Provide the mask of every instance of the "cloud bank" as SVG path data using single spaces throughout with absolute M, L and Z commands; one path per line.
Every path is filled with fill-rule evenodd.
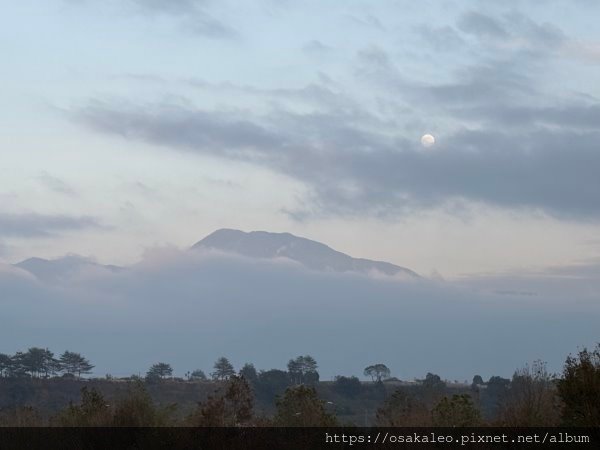
M 0 336 L 5 352 L 34 345 L 81 351 L 96 363 L 98 374 L 126 375 L 139 372 L 158 360 L 171 362 L 179 374 L 195 368 L 210 369 L 215 358 L 226 354 L 238 367 L 249 360 L 261 368 L 283 367 L 291 355 L 311 353 L 319 360 L 324 380 L 339 373 L 360 375 L 367 364 L 383 360 L 399 378 L 410 378 L 432 371 L 452 379 L 470 378 L 474 373 L 510 375 L 513 369 L 537 357 L 548 361 L 552 369 L 558 369 L 569 352 L 594 343 L 600 311 L 589 287 L 598 292 L 597 280 L 581 289 L 539 291 L 547 285 L 542 275 L 518 288 L 504 280 L 505 291 L 524 291 L 534 289 L 544 294 L 544 298 L 518 293 L 494 293 L 489 279 L 485 289 L 472 283 L 461 284 L 427 281 L 402 282 L 365 276 L 311 272 L 284 261 L 260 261 L 224 254 L 163 249 L 149 252 L 140 263 L 123 271 L 101 270 L 84 263 L 79 271 L 70 266 L 68 275 L 44 282 L 21 270 L 6 266 L 0 272 L 1 307 Z

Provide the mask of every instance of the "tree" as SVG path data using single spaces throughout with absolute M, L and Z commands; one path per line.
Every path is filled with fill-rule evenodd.
M 241 377 L 232 374 L 228 381 L 228 386 L 224 396 L 226 403 L 226 411 L 230 419 L 233 426 L 238 426 L 250 422 L 253 416 L 253 410 L 254 398 L 248 381 Z
M 207 379 L 206 375 L 205 374 L 202 370 L 198 369 L 197 369 L 193 371 L 192 371 L 189 378 L 190 380 L 201 381 L 206 381 Z
M 55 420 L 59 426 L 68 427 L 106 427 L 112 425 L 112 413 L 107 402 L 101 393 L 94 389 L 89 389 L 85 386 L 81 391 L 81 402 L 78 406 L 71 402 L 67 408 Z
M 37 378 L 43 377 L 47 378 L 51 375 L 56 373 L 58 369 L 58 362 L 54 359 L 54 355 L 50 350 L 36 347 L 31 347 L 24 353 L 18 352 L 12 357 L 8 367 L 11 376 L 20 376 L 27 375 Z
M 453 395 L 451 399 L 444 397 L 436 406 L 432 412 L 432 422 L 433 426 L 444 427 L 474 427 L 480 425 L 481 421 L 480 414 L 469 395 L 464 394 L 462 395 Z
M 336 426 L 337 422 L 336 418 L 325 411 L 325 402 L 319 399 L 314 388 L 302 385 L 287 388 L 283 397 L 276 401 L 277 412 L 274 417 L 274 422 L 276 426 L 291 427 L 321 427 Z
M 7 377 L 10 375 L 12 367 L 12 360 L 10 356 L 6 354 L 0 353 L 0 377 Z
M 439 402 L 444 395 L 446 388 L 446 383 L 441 379 L 439 375 L 431 373 L 427 373 L 426 378 L 420 381 L 422 386 L 423 394 L 423 398 L 425 402 L 430 408 L 438 402 Z
M 569 355 L 565 363 L 562 379 L 558 383 L 558 392 L 563 402 L 562 413 L 562 421 L 565 426 L 579 426 L 596 427 L 600 426 L 600 342 L 594 350 L 589 351 L 585 348 L 575 356 Z
M 151 366 L 146 375 L 146 380 L 161 380 L 172 375 L 173 370 L 169 363 L 165 363 L 160 362 Z
M 559 413 L 560 409 L 556 392 L 554 377 L 547 372 L 545 363 L 538 360 L 531 365 L 527 365 L 515 372 L 509 389 L 504 397 L 500 407 L 500 417 L 503 424 L 509 426 L 533 427 L 556 426 L 560 423 Z
M 400 388 L 395 391 L 390 398 L 386 400 L 382 407 L 377 410 L 376 417 L 376 422 L 378 426 L 392 427 L 411 426 L 429 426 L 430 416 L 427 409 L 423 403 L 404 389 Z
M 476 387 L 484 384 L 484 382 L 481 376 L 479 375 L 475 375 L 473 378 L 471 386 L 474 388 Z
M 240 376 L 232 375 L 227 382 L 227 386 L 223 395 L 209 397 L 207 401 L 199 404 L 197 412 L 191 416 L 189 420 L 193 425 L 207 427 L 226 427 L 241 426 L 250 424 L 253 418 L 253 409 L 254 399 L 251 388 L 246 380 Z
M 80 354 L 75 352 L 65 351 L 60 357 L 58 363 L 60 370 L 66 374 L 75 375 L 80 379 L 82 374 L 89 374 L 95 366 L 90 363 L 87 359 Z
M 295 359 L 290 359 L 287 366 L 291 381 L 295 384 L 315 384 L 319 379 L 319 375 L 317 371 L 318 366 L 316 361 L 311 355 L 307 355 L 303 356 L 299 356 Z
M 427 374 L 424 380 L 421 380 L 423 386 L 428 389 L 445 389 L 447 384 L 443 381 L 442 381 L 439 375 L 431 373 L 427 373 Z
M 486 389 L 480 391 L 480 403 L 482 410 L 483 416 L 489 418 L 498 417 L 500 408 L 508 392 L 511 381 L 512 380 L 498 376 L 491 376 L 486 385 Z
M 232 365 L 226 357 L 221 357 L 215 362 L 214 366 L 215 372 L 211 373 L 211 377 L 215 380 L 226 380 L 233 375 L 235 375 L 235 371 Z
M 257 390 L 263 400 L 271 402 L 275 396 L 283 393 L 290 384 L 289 374 L 282 370 L 273 369 L 265 371 L 261 371 L 258 376 Z
M 258 380 L 258 374 L 254 365 L 250 363 L 246 363 L 242 368 L 238 374 L 252 384 L 256 384 Z
M 505 378 L 498 376 L 491 376 L 487 383 L 486 382 L 489 391 L 490 387 L 492 389 L 503 390 L 507 389 L 510 384 L 510 379 Z
M 371 377 L 372 381 L 379 383 L 384 379 L 390 377 L 391 373 L 390 369 L 384 364 L 380 363 L 373 365 L 369 366 L 364 369 L 364 375 Z
M 341 376 L 336 376 L 333 386 L 333 390 L 338 393 L 347 397 L 354 397 L 358 395 L 362 390 L 362 385 L 360 381 L 357 377 L 353 376 L 349 377 Z
M 113 426 L 122 427 L 154 427 L 165 426 L 170 423 L 170 416 L 175 408 L 175 405 L 169 405 L 165 407 L 156 407 L 142 382 L 136 381 L 129 385 L 128 391 L 126 395 L 118 400 L 114 410 L 113 421 Z
M 24 377 L 28 375 L 25 361 L 26 357 L 24 353 L 20 352 L 16 352 L 13 356 L 10 357 L 11 360 L 8 366 L 8 376 L 17 378 L 20 377 Z

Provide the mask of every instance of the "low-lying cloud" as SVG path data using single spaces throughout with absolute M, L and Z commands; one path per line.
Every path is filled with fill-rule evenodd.
M 309 353 L 318 359 L 324 380 L 336 374 L 362 374 L 362 368 L 373 362 L 385 362 L 399 378 L 411 378 L 432 371 L 452 379 L 470 378 L 474 373 L 510 375 L 515 368 L 537 357 L 548 361 L 552 369 L 559 368 L 565 356 L 579 346 L 594 344 L 600 311 L 585 290 L 549 291 L 540 296 L 497 294 L 477 286 L 425 280 L 401 281 L 355 275 L 312 272 L 285 261 L 254 260 L 225 254 L 169 250 L 150 251 L 139 264 L 121 271 L 70 269 L 70 276 L 46 283 L 19 269 L 0 270 L 0 289 L 3 314 L 0 320 L 0 336 L 5 352 L 36 345 L 80 351 L 92 358 L 99 376 L 109 372 L 119 376 L 139 372 L 158 360 L 172 363 L 178 373 L 197 368 L 209 369 L 216 358 L 226 354 L 238 367 L 249 360 L 261 368 L 283 367 L 290 356 Z M 504 281 L 505 291 L 528 291 Z M 541 277 L 528 286 L 539 291 Z

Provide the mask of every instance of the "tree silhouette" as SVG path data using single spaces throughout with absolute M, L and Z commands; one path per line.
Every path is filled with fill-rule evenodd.
M 531 365 L 527 365 L 515 372 L 509 388 L 502 400 L 500 406 L 500 419 L 505 426 L 523 426 L 527 427 L 558 426 L 560 421 L 555 385 L 554 376 L 547 372 L 545 363 L 538 360 Z
M 319 375 L 317 371 L 318 366 L 316 361 L 311 355 L 307 355 L 303 356 L 299 356 L 295 359 L 290 359 L 287 366 L 291 381 L 295 384 L 313 384 L 319 381 Z
M 277 400 L 276 404 L 277 410 L 274 420 L 275 426 L 294 427 L 317 427 L 336 426 L 337 422 L 336 417 L 326 412 L 324 402 L 318 398 L 316 391 L 313 387 L 309 387 L 302 385 L 288 388 L 282 398 Z
M 28 375 L 35 378 L 45 377 L 46 378 L 58 371 L 58 363 L 54 358 L 54 354 L 47 349 L 36 347 L 31 347 L 25 353 L 17 352 L 11 359 L 9 366 L 9 371 L 12 376 L 17 376 Z
M 481 420 L 480 415 L 469 395 L 464 394 L 462 395 L 453 395 L 451 399 L 444 397 L 436 406 L 432 412 L 432 422 L 433 426 L 444 427 L 474 427 L 480 425 Z
M 596 427 L 600 426 L 600 343 L 594 350 L 589 351 L 585 348 L 575 356 L 569 356 L 565 363 L 562 380 L 558 381 L 558 391 L 564 405 L 562 411 L 562 419 L 564 424 L 570 426 L 579 426 Z
M 82 374 L 90 374 L 94 366 L 89 361 L 80 354 L 74 352 L 66 351 L 60 356 L 59 363 L 60 370 L 66 374 L 77 375 L 78 378 L 80 378 Z
M 0 353 L 0 377 L 7 377 L 10 375 L 12 366 L 12 360 L 10 356 L 6 354 Z
M 81 403 L 77 405 L 70 403 L 68 407 L 55 419 L 58 425 L 69 427 L 104 427 L 112 425 L 112 414 L 109 406 L 106 400 L 101 393 L 94 389 L 89 389 L 85 386 L 81 391 Z
M 483 385 L 485 383 L 480 375 L 475 375 L 473 378 L 472 383 L 472 387 L 475 387 L 479 385 Z
M 215 380 L 226 380 L 232 376 L 235 375 L 235 371 L 232 365 L 226 357 L 221 357 L 215 362 L 214 366 L 215 372 L 211 373 L 211 377 Z
M 413 426 L 428 426 L 430 421 L 430 417 L 427 409 L 424 403 L 402 388 L 396 390 L 377 411 L 376 416 L 376 422 L 378 426 L 390 427 Z
M 369 366 L 364 369 L 364 376 L 371 376 L 372 381 L 377 382 L 381 382 L 385 378 L 389 378 L 391 374 L 390 370 L 385 364 L 379 363 L 374 365 Z
M 161 380 L 172 375 L 173 371 L 172 367 L 166 363 L 160 362 L 151 366 L 146 375 L 147 380 L 154 380 L 159 379 Z
M 189 417 L 188 421 L 193 425 L 207 427 L 229 427 L 249 425 L 253 417 L 253 409 L 254 399 L 251 388 L 248 383 L 242 376 L 231 375 L 227 382 L 227 384 L 224 394 L 210 397 L 203 403 L 199 403 L 197 411 Z
M 239 373 L 239 375 L 246 379 L 249 383 L 256 384 L 258 380 L 258 374 L 254 365 L 250 363 L 246 363 L 242 368 Z
M 362 390 L 362 385 L 360 381 L 357 377 L 353 376 L 349 377 L 341 376 L 336 376 L 335 381 L 333 385 L 333 389 L 338 393 L 345 396 L 350 397 L 354 397 L 359 394 Z
M 206 375 L 205 375 L 204 371 L 200 370 L 201 369 L 197 369 L 193 371 L 192 371 L 189 378 L 191 380 L 206 381 L 207 379 Z

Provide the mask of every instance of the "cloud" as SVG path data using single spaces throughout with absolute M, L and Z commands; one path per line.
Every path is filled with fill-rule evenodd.
M 27 238 L 36 237 L 50 237 L 61 232 L 72 231 L 77 231 L 92 228 L 100 228 L 102 227 L 98 219 L 88 216 L 82 216 L 78 217 L 62 215 L 50 215 L 31 213 L 12 214 L 10 213 L 0 213 L 0 236 L 7 237 L 23 237 Z
M 197 14 L 197 15 L 187 20 L 183 24 L 184 28 L 194 34 L 210 38 L 221 39 L 234 39 L 238 38 L 238 34 L 234 29 L 210 16 L 205 14 Z
M 74 189 L 62 180 L 58 178 L 53 176 L 46 172 L 42 172 L 37 178 L 37 179 L 43 186 L 52 191 L 62 194 L 71 196 L 76 195 Z
M 600 156 L 596 144 L 600 134 L 590 119 L 576 120 L 572 108 L 545 110 L 545 116 L 529 109 L 519 108 L 510 115 L 507 108 L 504 123 L 515 121 L 522 126 L 530 115 L 531 126 L 516 133 L 492 128 L 458 130 L 439 139 L 438 149 L 423 153 L 417 144 L 365 126 L 360 115 L 335 111 L 327 113 L 299 114 L 284 111 L 268 116 L 216 112 L 159 104 L 142 108 L 119 109 L 109 104 L 95 103 L 76 112 L 76 119 L 97 130 L 174 149 L 255 163 L 289 175 L 306 183 L 313 191 L 315 208 L 339 214 L 371 212 L 385 214 L 406 213 L 415 209 L 437 207 L 458 201 L 468 201 L 506 208 L 533 208 L 561 217 L 597 218 L 600 214 L 600 181 L 594 168 L 600 166 Z M 502 107 L 487 110 L 469 105 L 456 113 L 467 115 L 479 108 L 481 117 L 502 114 Z M 454 94 L 437 89 L 432 94 L 452 104 Z M 366 115 L 373 123 L 377 126 L 377 119 Z M 475 106 L 482 99 L 473 96 Z M 556 125 L 552 129 L 543 122 Z
M 303 45 L 302 50 L 306 53 L 310 55 L 314 55 L 318 56 L 330 53 L 333 49 L 329 46 L 324 44 L 318 40 L 312 40 L 307 42 Z
M 567 38 L 560 28 L 548 23 L 537 23 L 527 16 L 515 11 L 500 17 L 495 17 L 472 11 L 464 14 L 459 18 L 457 26 L 460 30 L 481 40 L 486 44 L 493 44 L 510 50 L 545 51 L 555 50 L 566 42 Z
M 167 1 L 159 0 L 130 0 L 139 12 L 146 14 L 156 14 L 170 16 L 179 20 L 182 28 L 194 34 L 209 38 L 222 39 L 233 39 L 238 37 L 238 33 L 231 27 L 227 24 L 215 18 L 209 11 L 209 1 L 205 0 L 171 0 Z
M 171 0 L 167 1 L 161 0 L 129 0 L 145 11 L 151 11 L 159 13 L 172 14 L 178 15 L 183 14 L 192 14 L 206 5 L 207 1 L 205 0 Z
M 135 14 L 150 17 L 161 16 L 173 19 L 181 29 L 196 35 L 214 39 L 236 39 L 240 36 L 237 31 L 229 25 L 213 16 L 210 11 L 213 2 L 206 0 L 126 0 L 122 1 L 113 2 L 119 9 L 124 7 Z M 69 0 L 69 3 L 90 3 L 95 0 Z
M 570 38 L 552 24 L 539 23 L 517 12 L 494 16 L 470 11 L 459 18 L 457 27 L 441 28 L 442 34 L 455 37 L 455 46 L 470 45 L 476 57 L 455 66 L 455 70 L 439 80 L 417 79 L 384 48 L 372 45 L 358 51 L 354 63 L 352 84 L 315 82 L 300 88 L 268 89 L 226 82 L 214 83 L 196 79 L 178 80 L 183 89 L 202 90 L 226 101 L 244 96 L 252 108 L 236 105 L 216 109 L 194 104 L 192 93 L 182 105 L 163 102 L 128 104 L 93 99 L 70 113 L 73 119 L 93 130 L 174 150 L 249 162 L 300 180 L 307 188 L 303 210 L 285 210 L 292 218 L 301 219 L 316 215 L 370 215 L 392 218 L 422 210 L 441 208 L 460 211 L 481 205 L 544 214 L 571 220 L 597 220 L 600 216 L 600 182 L 593 168 L 600 166 L 600 155 L 595 144 L 600 136 L 600 103 L 593 98 L 555 89 L 551 66 Z M 417 141 L 424 132 L 433 132 L 437 138 L 437 145 L 426 153 Z M 431 40 L 434 31 L 426 28 L 421 31 Z
M 451 26 L 435 27 L 426 24 L 416 27 L 416 31 L 431 45 L 434 50 L 442 52 L 451 51 L 466 45 L 465 41 L 457 31 Z
M 546 267 L 541 269 L 522 269 L 518 271 L 508 271 L 504 273 L 469 275 L 455 284 L 471 287 L 481 293 L 489 293 L 503 295 L 523 299 L 529 297 L 542 308 L 549 299 L 560 297 L 575 311 L 596 301 L 600 288 L 600 259 L 597 258 L 567 265 Z
M 375 15 L 369 14 L 362 16 L 358 16 L 349 14 L 345 14 L 344 17 L 350 21 L 355 25 L 358 25 L 367 29 L 372 29 L 381 32 L 385 32 L 386 29 L 379 19 Z
M 0 242 L 0 257 L 2 257 L 8 254 L 9 252 L 9 248 L 7 244 L 5 242 L 1 241 Z
M 260 368 L 282 367 L 292 355 L 310 353 L 319 361 L 322 379 L 338 374 L 361 374 L 363 367 L 374 360 L 385 362 L 399 378 L 411 378 L 433 370 L 449 378 L 471 377 L 473 373 L 508 375 L 522 364 L 538 357 L 548 361 L 553 370 L 561 365 L 566 355 L 581 345 L 590 345 L 597 338 L 598 304 L 587 292 L 588 287 L 568 289 L 549 289 L 546 297 L 493 294 L 481 288 L 445 282 L 420 280 L 409 282 L 378 279 L 366 276 L 312 272 L 284 261 L 255 260 L 221 253 L 158 249 L 148 252 L 140 263 L 120 271 L 70 272 L 50 285 L 30 277 L 24 271 L 0 270 L 0 305 L 4 312 L 0 318 L 0 337 L 7 352 L 33 345 L 46 346 L 56 351 L 71 348 L 75 339 L 79 349 L 96 364 L 98 374 L 128 375 L 143 370 L 158 360 L 168 360 L 180 374 L 192 368 L 209 368 L 217 357 L 225 354 L 238 366 L 250 360 Z M 516 290 L 509 282 L 492 285 L 493 289 Z M 520 287 L 518 291 L 538 290 L 541 283 Z M 42 342 L 33 337 L 44 336 Z
M 478 37 L 483 38 L 503 39 L 509 36 L 499 21 L 492 17 L 473 11 L 465 14 L 461 17 L 458 23 L 458 27 L 465 33 L 472 34 Z

